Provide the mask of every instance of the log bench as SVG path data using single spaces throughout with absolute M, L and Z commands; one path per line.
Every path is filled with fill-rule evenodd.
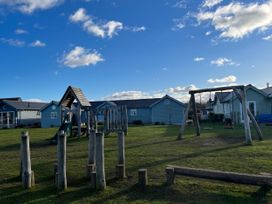
M 242 173 L 230 172 L 215 170 L 202 169 L 198 168 L 193 168 L 177 166 L 167 166 L 166 170 L 166 182 L 169 186 L 170 185 L 174 183 L 175 175 L 180 175 L 192 177 L 202 178 L 216 180 L 235 183 L 244 184 L 256 185 L 261 186 L 267 186 L 272 187 L 272 176 L 271 174 L 263 175 L 250 174 Z

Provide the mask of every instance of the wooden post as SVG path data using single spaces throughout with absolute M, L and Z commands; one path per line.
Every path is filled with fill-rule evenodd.
M 78 120 L 77 122 L 78 126 L 78 137 L 81 137 L 81 108 L 79 102 L 78 104 L 78 110 L 77 108 L 78 114 L 77 112 L 78 118 L 77 116 Z
M 91 174 L 94 170 L 95 172 L 95 148 L 96 144 L 95 143 L 96 135 L 96 131 L 94 130 L 90 130 L 89 140 L 88 147 L 88 159 L 87 166 L 86 170 L 88 178 L 90 175 L 91 177 Z
M 169 185 L 170 185 L 174 184 L 174 180 L 175 176 L 174 172 L 174 168 L 170 167 L 168 167 L 164 170 L 166 171 L 166 184 Z
M 250 128 L 248 115 L 247 110 L 247 100 L 246 91 L 244 87 L 242 90 L 241 88 L 241 94 L 240 92 L 242 103 L 242 110 L 244 118 L 244 126 L 246 142 L 248 144 L 252 144 L 251 132 Z
M 256 120 L 255 119 L 255 118 L 249 109 L 250 108 L 247 108 L 247 112 L 250 119 L 251 120 L 254 127 L 257 133 L 258 137 L 258 138 L 261 142 L 263 139 L 263 135 L 261 130 Z
M 90 131 L 91 127 L 90 122 L 91 124 L 91 120 L 90 116 L 91 118 L 90 111 L 89 109 L 85 111 L 87 111 L 87 137 L 91 136 L 90 135 Z
M 103 131 L 105 135 L 106 135 L 108 131 L 107 128 L 107 113 L 108 109 L 105 109 L 104 112 L 103 116 L 104 115 L 103 127 Z
M 186 125 L 186 121 L 188 118 L 188 116 L 191 105 L 192 98 L 190 98 L 184 114 L 182 123 L 181 127 L 180 132 L 177 139 L 180 140 L 183 138 L 184 133 Z
M 55 180 L 55 184 L 57 187 L 58 183 L 57 185 L 58 181 L 58 163 L 54 163 L 53 169 L 53 173 Z
M 249 109 L 248 107 L 247 109 L 247 113 L 250 119 L 251 120 L 254 127 L 255 128 L 258 135 L 258 137 L 260 141 L 263 140 L 263 135 L 261 130 L 256 120 L 255 119 L 255 118 Z M 234 92 L 236 95 L 241 104 L 242 104 L 242 103 L 243 99 L 242 101 L 243 96 L 241 95 L 237 89 L 234 89 Z M 246 97 L 246 92 L 245 95 Z M 237 118 L 239 118 L 238 116 Z
M 106 187 L 105 171 L 104 162 L 104 134 L 102 133 L 96 133 L 96 189 L 100 190 L 104 190 Z
M 96 132 L 95 130 L 91 130 L 90 133 L 88 148 L 89 148 L 88 155 L 88 164 L 95 164 L 95 155 L 96 139 Z
M 31 188 L 31 187 L 34 182 L 31 181 L 34 180 L 34 173 L 32 173 L 31 166 L 30 152 L 29 135 L 27 131 L 26 132 L 22 132 L 21 137 L 21 148 L 22 168 L 22 179 L 23 187 L 28 189 Z
M 272 176 L 270 175 L 262 175 L 250 174 L 234 172 L 230 172 L 215 170 L 204 169 L 175 166 L 171 166 L 174 170 L 174 174 L 177 175 L 181 175 L 199 178 L 203 178 L 217 180 L 221 181 L 237 183 L 244 184 L 256 185 L 265 186 L 272 186 Z
M 58 134 L 58 144 L 57 148 L 58 148 L 57 154 L 58 166 L 58 170 L 57 175 L 58 173 L 58 179 L 57 186 L 59 190 L 65 190 L 67 187 L 66 167 L 66 137 L 64 131 L 60 131 Z
M 122 179 L 126 177 L 125 168 L 125 135 L 123 131 L 119 131 L 118 134 L 118 165 L 116 167 L 116 177 L 120 179 Z
M 91 187 L 92 189 L 96 189 L 96 171 L 94 171 L 90 173 Z
M 106 127 L 107 131 L 110 131 L 110 126 L 109 115 L 109 111 L 107 108 L 106 113 Z
M 119 131 L 118 134 L 118 164 L 125 164 L 125 136 L 123 131 Z
M 124 114 L 125 120 L 124 118 L 125 122 L 124 121 L 125 125 L 125 129 L 124 130 L 126 136 L 128 133 L 128 119 L 127 108 L 128 107 L 124 106 Z
M 196 131 L 197 136 L 200 136 L 200 127 L 198 118 L 197 114 L 197 110 L 196 105 L 195 98 L 194 94 L 191 94 L 192 106 L 193 108 L 194 120 Z
M 148 185 L 148 182 L 147 169 L 139 169 L 138 172 L 138 182 L 139 186 L 144 187 Z

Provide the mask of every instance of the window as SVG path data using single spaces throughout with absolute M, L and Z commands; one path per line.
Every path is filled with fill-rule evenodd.
M 256 102 L 254 101 L 248 101 L 248 104 L 247 105 L 249 109 L 254 116 L 256 116 Z
M 165 105 L 169 105 L 170 104 L 170 100 L 169 99 L 165 99 L 164 102 Z
M 57 119 L 57 112 L 51 112 L 51 119 Z
M 257 101 L 247 101 L 247 107 L 251 112 L 255 117 L 257 115 L 256 102 Z M 242 105 L 240 103 L 241 118 L 241 122 L 245 121 L 244 120 L 244 117 L 242 109 Z
M 131 109 L 130 112 L 130 116 L 137 116 L 137 109 Z

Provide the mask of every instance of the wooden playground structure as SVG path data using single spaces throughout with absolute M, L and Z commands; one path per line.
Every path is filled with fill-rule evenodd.
M 184 134 L 186 125 L 186 121 L 188 117 L 189 112 L 192 107 L 193 111 L 193 118 L 196 130 L 196 135 L 200 137 L 200 128 L 199 119 L 197 115 L 197 111 L 195 98 L 195 94 L 200 93 L 211 92 L 220 91 L 233 90 L 233 91 L 240 102 L 242 106 L 242 113 L 244 117 L 244 127 L 245 139 L 247 144 L 252 144 L 252 139 L 250 125 L 249 123 L 251 119 L 252 124 L 256 130 L 258 137 L 259 140 L 263 140 L 263 135 L 261 130 L 257 122 L 254 117 L 249 108 L 247 108 L 247 101 L 246 90 L 245 86 L 242 85 L 238 86 L 233 86 L 223 87 L 211 88 L 195 90 L 188 91 L 191 96 L 184 114 L 183 121 L 181 127 L 180 132 L 178 135 L 177 139 L 180 140 L 184 137 Z
M 85 112 L 87 116 L 87 136 L 89 137 L 88 146 L 88 156 L 86 170 L 87 175 L 90 180 L 92 189 L 103 190 L 106 188 L 104 152 L 104 135 L 113 132 L 117 133 L 117 140 L 118 156 L 116 168 L 116 179 L 122 179 L 126 178 L 125 155 L 125 135 L 127 135 L 128 126 L 127 123 L 127 111 L 125 106 L 105 109 L 104 114 L 104 123 L 102 131 L 100 133 L 99 131 L 96 118 L 95 111 L 91 109 L 91 105 L 84 95 L 81 89 L 69 86 L 59 103 L 62 108 L 62 114 L 63 122 L 56 134 L 51 140 L 54 140 L 57 145 L 57 161 L 54 165 L 55 186 L 60 190 L 65 190 L 67 187 L 67 175 L 66 162 L 67 158 L 66 154 L 67 150 L 67 137 L 72 132 L 72 120 L 73 114 L 76 114 L 77 125 L 77 134 L 79 138 L 82 134 L 82 126 L 81 128 L 82 119 L 81 115 Z M 21 166 L 20 173 L 24 189 L 25 188 L 30 188 L 35 185 L 35 181 L 34 172 L 31 168 L 30 141 L 28 132 L 22 132 L 21 139 L 21 149 L 20 154 Z M 76 109 L 73 109 L 75 99 L 77 103 Z
M 89 136 L 91 130 L 96 130 L 98 131 L 102 128 L 98 128 L 97 119 L 97 111 L 92 109 L 91 104 L 87 99 L 80 88 L 77 88 L 69 86 L 65 92 L 58 105 L 62 108 L 62 123 L 60 127 L 57 132 L 51 140 L 52 143 L 57 143 L 57 136 L 58 132 L 63 131 L 69 136 L 75 135 L 79 137 L 85 134 Z M 115 107 L 109 107 L 105 108 L 103 112 L 104 118 L 103 127 L 101 131 L 106 135 L 110 133 L 117 133 L 120 131 L 124 131 L 127 136 L 128 127 L 127 110 L 126 106 L 117 106 Z M 73 118 L 75 118 L 77 126 L 73 128 Z M 82 126 L 82 122 L 86 124 L 86 126 Z M 73 103 L 76 101 L 78 103 Z

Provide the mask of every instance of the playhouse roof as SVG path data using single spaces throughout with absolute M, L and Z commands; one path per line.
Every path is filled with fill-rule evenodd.
M 68 107 L 70 108 L 74 101 L 76 99 L 80 106 L 84 108 L 89 107 L 91 106 L 89 102 L 85 96 L 80 88 L 73 87 L 69 86 L 66 91 L 61 100 L 58 104 L 64 107 Z

